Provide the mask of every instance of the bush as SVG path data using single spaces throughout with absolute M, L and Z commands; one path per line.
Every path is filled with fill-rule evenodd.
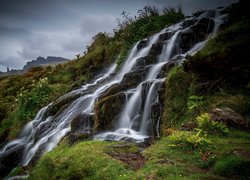
M 212 134 L 225 135 L 229 133 L 229 129 L 223 124 L 220 122 L 212 121 L 210 118 L 209 114 L 208 113 L 204 113 L 202 114 L 196 118 L 198 125 L 199 128 L 205 131 L 210 134 Z
M 234 176 L 243 177 L 250 177 L 250 170 L 249 172 L 250 166 L 250 161 L 242 158 L 240 157 L 232 156 L 230 156 L 226 158 L 221 160 L 216 163 L 213 169 L 215 173 L 216 173 L 222 176 L 230 177 Z
M 193 133 L 185 131 L 177 131 L 175 132 L 171 135 L 169 137 L 170 142 L 174 143 L 170 145 L 173 147 L 179 147 L 185 150 L 197 150 L 202 152 L 212 148 L 212 144 L 206 137 L 206 135 L 201 136 L 201 131 L 200 129 L 197 133 Z

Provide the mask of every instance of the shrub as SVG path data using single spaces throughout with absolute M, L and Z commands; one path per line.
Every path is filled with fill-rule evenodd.
M 169 137 L 170 142 L 172 142 L 171 146 L 174 147 L 179 147 L 185 150 L 197 150 L 202 152 L 207 150 L 211 148 L 212 146 L 211 142 L 206 138 L 206 135 L 201 136 L 201 130 L 198 131 L 198 132 L 194 134 L 195 133 L 184 131 L 177 131 L 175 132 L 170 136 Z
M 210 118 L 209 114 L 208 113 L 204 113 L 202 114 L 196 118 L 198 125 L 199 128 L 205 131 L 210 134 L 212 134 L 225 135 L 229 133 L 229 129 L 223 124 L 220 122 L 212 121 Z
M 250 177 L 250 170 L 249 172 L 250 166 L 250 161 L 242 158 L 240 157 L 233 156 L 229 156 L 228 158 L 222 159 L 216 163 L 213 169 L 215 173 L 219 174 L 220 175 L 230 177 L 234 176 L 245 177 Z

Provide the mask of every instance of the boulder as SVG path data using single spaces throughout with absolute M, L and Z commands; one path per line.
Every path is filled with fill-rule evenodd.
M 145 77 L 145 71 L 143 70 L 135 70 L 137 71 L 132 71 L 124 75 L 123 79 L 121 83 L 123 84 L 127 84 L 130 87 L 136 87 Z
M 161 54 L 163 46 L 165 43 L 161 41 L 157 41 L 159 42 L 154 43 L 151 48 L 148 55 L 149 56 L 152 58 L 156 58 L 157 56 Z
M 184 29 L 193 25 L 198 21 L 195 19 L 191 19 L 189 20 L 185 20 L 182 24 L 183 29 Z
M 137 46 L 137 51 L 138 51 L 146 47 L 148 43 L 148 40 L 141 40 Z
M 138 58 L 136 61 L 136 62 L 132 69 L 134 71 L 139 70 L 143 70 L 149 65 L 155 64 L 157 61 L 157 57 L 148 55 L 148 56 Z
M 113 128 L 114 125 L 117 121 L 119 117 L 119 115 L 124 105 L 126 100 L 126 95 L 122 92 L 120 92 L 115 94 L 104 98 L 100 100 L 95 104 L 94 127 L 94 131 L 110 129 Z
M 172 32 L 165 32 L 167 33 L 160 34 L 159 38 L 157 39 L 160 41 L 165 41 L 170 39 L 172 35 Z
M 78 141 L 82 140 L 86 140 L 92 138 L 93 132 L 92 134 L 93 121 L 94 115 L 92 114 L 88 114 L 84 113 L 82 114 L 78 114 L 71 122 L 71 131 L 68 136 L 69 142 L 71 144 L 73 144 Z
M 21 146 L 16 146 L 10 150 L 6 151 L 2 154 L 1 153 L 0 160 L 0 180 L 2 176 L 3 177 L 4 177 L 9 174 L 10 171 L 18 165 L 22 158 L 23 153 L 25 146 L 21 144 L 19 145 Z
M 182 53 L 184 53 L 188 51 L 191 47 L 195 45 L 196 41 L 196 36 L 194 32 L 191 28 L 189 28 L 181 32 L 181 36 L 180 34 L 181 39 L 180 44 L 180 48 L 182 49 Z
M 191 31 L 192 29 L 193 31 L 196 36 L 196 42 L 199 42 L 205 40 L 206 36 L 213 31 L 214 27 L 215 24 L 213 19 L 207 18 L 203 18 L 199 20 L 196 24 L 191 27 Z
M 127 84 L 123 84 L 117 83 L 115 84 L 114 84 L 102 93 L 99 97 L 99 99 L 102 99 L 108 96 L 115 94 L 119 92 L 121 92 L 127 89 L 128 89 L 128 85 Z
M 149 133 L 155 136 L 158 136 L 159 135 L 158 133 L 159 129 L 158 128 L 160 127 L 157 127 L 160 119 L 161 113 L 161 106 L 158 102 L 154 102 L 153 104 L 152 102 L 151 109 L 151 120 L 152 126 L 148 127 L 150 128 L 149 131 L 150 132 L 152 133 Z
M 141 122 L 141 116 L 142 115 L 138 114 L 133 118 L 132 123 L 132 124 L 131 128 L 136 131 L 139 131 Z
M 245 118 L 238 113 L 233 110 L 229 108 L 215 108 L 209 113 L 212 121 L 213 120 L 216 121 L 221 122 L 229 127 L 237 128 L 242 129 L 246 129 L 248 128 L 248 124 Z
M 132 69 L 133 71 L 138 70 L 144 69 L 144 68 L 146 65 L 146 58 L 145 57 L 141 57 L 137 59 L 135 64 Z
M 92 130 L 89 128 L 92 127 L 93 118 L 93 114 L 88 114 L 84 113 L 82 114 L 78 114 L 71 122 L 71 132 L 84 131 L 88 131 Z

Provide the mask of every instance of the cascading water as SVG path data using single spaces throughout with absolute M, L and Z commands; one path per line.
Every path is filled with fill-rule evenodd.
M 213 36 L 217 31 L 219 26 L 223 21 L 222 19 L 226 17 L 226 15 L 220 15 L 219 11 L 212 11 L 210 10 L 205 12 L 198 17 L 187 18 L 187 19 L 175 25 L 169 27 L 156 34 L 156 35 L 150 38 L 157 42 L 160 36 L 166 34 L 171 37 L 163 40 L 164 42 L 161 53 L 158 56 L 155 64 L 143 67 L 147 72 L 146 78 L 134 89 L 130 89 L 124 93 L 130 94 L 130 98 L 126 102 L 125 106 L 122 111 L 115 131 L 102 133 L 95 136 L 96 139 L 107 140 L 123 140 L 141 142 L 150 135 L 152 135 L 152 130 L 148 130 L 151 125 L 156 131 L 153 135 L 159 135 L 159 117 L 156 122 L 152 122 L 152 104 L 159 104 L 157 91 L 162 87 L 162 85 L 165 79 L 157 76 L 165 65 L 169 62 L 173 61 L 177 64 L 182 62 L 187 54 L 192 55 L 203 47 L 209 36 Z M 188 32 L 191 37 L 195 31 L 194 27 L 203 21 L 209 21 L 205 30 L 206 37 L 198 39 L 195 36 L 195 42 L 189 44 L 186 50 L 181 48 L 182 44 L 182 35 Z M 146 96 L 142 97 L 143 86 L 146 86 Z M 140 124 L 139 127 L 135 127 L 134 124 Z M 150 42 L 148 46 L 153 46 Z
M 206 12 L 198 17 L 189 18 L 173 26 L 167 28 L 145 40 L 146 44 L 141 48 L 139 48 L 140 41 L 133 47 L 127 59 L 117 74 L 114 74 L 116 67 L 114 64 L 109 67 L 106 73 L 102 75 L 92 83 L 84 85 L 80 88 L 72 91 L 40 110 L 34 119 L 26 125 L 18 138 L 9 142 L 0 149 L 0 169 L 9 171 L 18 165 L 25 166 L 45 152 L 52 150 L 59 142 L 59 141 L 71 131 L 71 123 L 75 118 L 80 117 L 84 120 L 81 131 L 89 134 L 93 125 L 94 106 L 95 102 L 100 98 L 103 93 L 115 84 L 123 84 L 128 76 L 133 73 L 142 72 L 141 81 L 136 83 L 135 87 L 131 86 L 123 91 L 126 96 L 126 101 L 118 119 L 117 125 L 114 129 L 114 131 L 97 134 L 94 138 L 104 140 L 127 140 L 136 142 L 140 142 L 149 136 L 155 135 L 159 135 L 160 115 L 161 109 L 158 92 L 162 87 L 165 80 L 161 74 L 169 63 L 177 64 L 183 61 L 186 54 L 193 54 L 203 47 L 209 35 L 214 35 L 226 16 L 218 13 L 220 11 Z M 6 159 L 16 155 L 15 159 L 9 165 Z M 202 31 L 201 35 L 198 31 Z M 154 109 L 158 109 L 157 113 Z

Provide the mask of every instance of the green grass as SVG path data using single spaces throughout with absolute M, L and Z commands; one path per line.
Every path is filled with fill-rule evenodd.
M 44 155 L 33 170 L 29 179 L 101 179 L 127 179 L 134 176 L 134 172 L 126 167 L 123 163 L 110 157 L 110 156 L 105 153 L 105 149 L 113 143 L 94 141 L 80 143 L 72 147 L 68 147 L 64 145 L 61 145 L 51 152 Z
M 249 167 L 249 159 L 246 159 L 244 154 L 250 153 L 250 148 L 249 143 L 250 133 L 232 130 L 228 136 L 224 137 L 213 135 L 209 135 L 205 138 L 212 142 L 213 148 L 205 146 L 202 152 L 199 148 L 180 148 L 173 146 L 173 142 L 171 136 L 162 138 L 149 147 L 144 149 L 142 153 L 146 160 L 144 166 L 137 170 L 133 170 L 126 164 L 106 153 L 118 154 L 122 155 L 132 153 L 137 153 L 139 149 L 136 145 L 119 142 L 107 142 L 91 141 L 81 142 L 72 146 L 68 146 L 65 141 L 58 147 L 51 152 L 47 153 L 40 159 L 35 167 L 31 168 L 31 175 L 29 179 L 101 179 L 188 179 L 227 179 L 228 175 L 224 173 L 230 170 L 231 175 L 236 179 L 250 177 L 246 173 L 245 169 Z M 180 133 L 178 130 L 174 133 Z M 240 153 L 237 156 L 236 151 Z M 188 132 L 192 134 L 196 132 Z

